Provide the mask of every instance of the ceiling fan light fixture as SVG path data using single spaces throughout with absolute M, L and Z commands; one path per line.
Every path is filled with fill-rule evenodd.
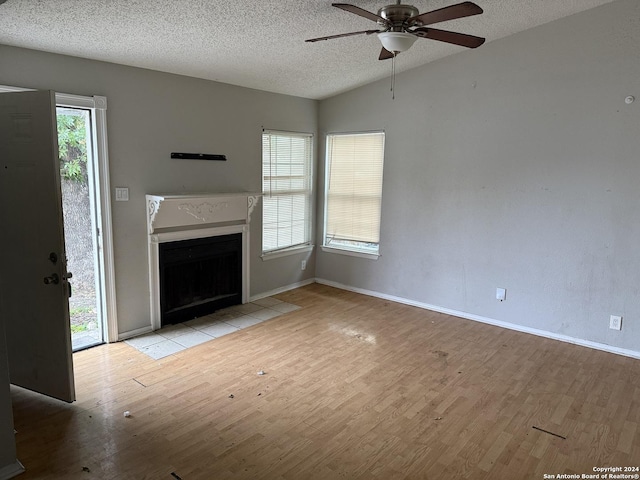
M 407 50 L 411 47 L 418 37 L 410 33 L 402 32 L 382 32 L 377 35 L 383 46 L 388 52 L 403 52 Z

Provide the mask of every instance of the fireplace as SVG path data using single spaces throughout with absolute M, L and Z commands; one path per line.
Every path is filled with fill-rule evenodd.
M 236 194 L 162 195 L 147 195 L 149 246 L 149 261 L 151 304 L 151 323 L 154 330 L 166 325 L 202 316 L 224 307 L 249 301 L 249 226 L 250 216 L 259 196 L 252 194 Z
M 213 312 L 221 308 L 242 303 L 242 234 L 231 234 L 204 238 L 165 243 L 160 244 L 159 251 L 161 326 L 171 324 L 196 318 Z

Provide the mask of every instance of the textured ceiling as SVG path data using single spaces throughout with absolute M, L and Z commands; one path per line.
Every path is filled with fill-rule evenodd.
M 374 22 L 331 6 L 331 0 L 10 0 L 0 1 L 0 43 L 191 76 L 268 91 L 316 99 L 324 98 L 388 76 L 391 69 L 390 61 L 379 61 L 380 44 L 375 35 L 364 35 L 306 44 L 305 39 L 335 34 L 377 28 Z M 487 42 L 581 11 L 608 3 L 613 0 L 475 0 L 484 10 L 484 14 L 437 24 L 433 27 L 486 37 Z M 412 48 L 398 57 L 395 70 L 400 72 L 467 49 L 430 40 L 419 39 Z M 457 3 L 463 0 L 413 0 L 421 13 Z M 375 12 L 389 1 L 347 0 L 354 5 Z

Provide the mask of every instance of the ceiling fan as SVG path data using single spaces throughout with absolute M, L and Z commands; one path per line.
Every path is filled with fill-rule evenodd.
M 471 35 L 425 27 L 427 25 L 483 13 L 482 8 L 472 2 L 468 1 L 421 14 L 415 6 L 401 4 L 401 0 L 397 0 L 396 4 L 385 6 L 379 9 L 377 14 L 368 11 L 354 5 L 339 3 L 332 3 L 333 6 L 376 22 L 380 25 L 381 29 L 374 29 L 320 37 L 306 40 L 306 42 L 314 42 L 344 37 L 364 34 L 369 35 L 376 33 L 383 46 L 379 58 L 383 60 L 395 57 L 398 53 L 408 50 L 418 38 L 430 39 L 462 46 L 469 48 L 477 48 L 485 42 L 484 38 Z

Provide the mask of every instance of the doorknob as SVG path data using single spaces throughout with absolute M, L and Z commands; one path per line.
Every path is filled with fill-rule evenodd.
M 44 283 L 48 285 L 51 284 L 59 284 L 59 276 L 55 273 L 54 272 L 51 276 L 45 277 L 44 278 Z

